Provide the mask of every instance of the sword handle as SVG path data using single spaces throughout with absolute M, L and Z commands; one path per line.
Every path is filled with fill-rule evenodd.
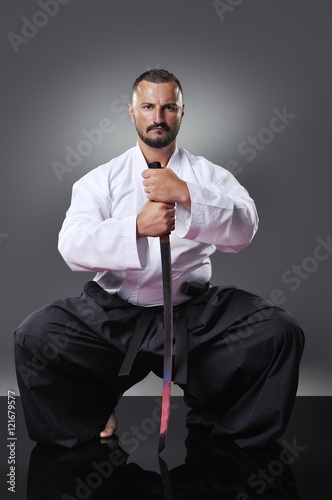
M 148 164 L 148 168 L 157 169 L 158 169 L 162 168 L 161 163 L 157 161 L 156 161 Z M 160 243 L 168 243 L 169 241 L 169 234 L 171 233 L 167 233 L 167 234 L 160 236 Z
M 169 234 L 171 233 L 168 233 L 159 237 L 160 238 L 160 242 L 161 244 L 165 243 L 169 243 Z
M 162 168 L 161 163 L 157 161 L 153 162 L 152 162 L 148 164 L 148 168 L 152 168 L 154 169 L 158 168 Z

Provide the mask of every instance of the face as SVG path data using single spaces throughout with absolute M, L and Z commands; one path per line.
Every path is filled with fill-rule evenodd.
M 135 125 L 139 138 L 150 147 L 161 148 L 168 146 L 175 140 L 180 128 L 184 110 L 182 95 L 178 87 L 175 82 L 158 83 L 158 84 L 142 80 L 133 95 L 132 104 L 129 105 L 129 113 Z

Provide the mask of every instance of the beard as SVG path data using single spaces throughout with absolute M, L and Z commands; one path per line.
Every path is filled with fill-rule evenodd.
M 177 136 L 180 129 L 181 123 L 171 129 L 165 122 L 161 123 L 157 126 L 162 128 L 168 133 L 155 137 L 150 137 L 146 135 L 140 130 L 135 122 L 136 131 L 141 140 L 147 145 L 154 148 L 160 149 L 168 146 L 174 141 Z M 151 130 L 156 127 L 156 123 L 147 128 L 146 133 L 147 133 Z

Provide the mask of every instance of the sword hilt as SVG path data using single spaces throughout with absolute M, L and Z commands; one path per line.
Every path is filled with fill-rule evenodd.
M 148 164 L 148 168 L 155 169 L 161 169 L 162 167 L 160 162 L 156 161 L 155 161 Z M 171 233 L 167 233 L 164 235 L 160 236 L 160 242 L 163 243 L 169 242 L 169 234 Z
M 156 169 L 157 168 L 162 168 L 161 163 L 157 161 L 153 161 L 155 162 L 152 162 L 148 164 L 148 168 Z

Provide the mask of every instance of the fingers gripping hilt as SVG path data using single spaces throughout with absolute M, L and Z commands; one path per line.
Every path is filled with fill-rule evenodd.
M 156 169 L 157 168 L 162 168 L 161 163 L 157 161 L 153 162 L 152 162 L 148 164 L 148 168 Z

